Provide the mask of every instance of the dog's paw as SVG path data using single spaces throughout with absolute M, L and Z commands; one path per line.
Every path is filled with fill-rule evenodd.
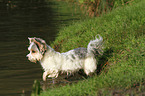
M 55 78 L 59 77 L 58 76 L 58 73 L 54 73 L 49 75 L 48 76 L 48 77 Z
M 46 78 L 48 74 L 47 70 L 46 72 L 43 73 L 43 81 L 46 81 Z

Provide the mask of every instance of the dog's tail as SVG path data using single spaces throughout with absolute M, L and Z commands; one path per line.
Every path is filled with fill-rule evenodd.
M 103 39 L 100 35 L 96 35 L 95 37 L 96 39 L 95 40 L 91 40 L 88 45 L 87 48 L 88 53 L 91 55 L 96 55 L 94 56 L 98 55 L 102 55 L 103 53 Z M 96 37 L 100 36 L 99 37 L 99 38 Z

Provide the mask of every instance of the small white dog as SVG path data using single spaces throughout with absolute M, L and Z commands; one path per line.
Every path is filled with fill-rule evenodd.
M 103 39 L 99 34 L 99 40 L 96 36 L 96 39 L 91 41 L 90 42 L 87 48 L 80 48 L 74 49 L 64 53 L 61 53 L 57 52 L 49 46 L 47 45 L 45 41 L 39 38 L 33 37 L 35 38 L 28 38 L 30 43 L 30 45 L 28 48 L 28 49 L 30 52 L 27 56 L 30 61 L 33 62 L 39 61 L 41 64 L 45 72 L 43 74 L 43 80 L 46 81 L 47 76 L 49 77 L 53 77 L 57 78 L 60 72 L 74 73 L 75 72 L 81 70 L 79 69 L 83 69 L 87 76 L 88 75 L 96 70 L 97 66 L 97 64 L 95 56 L 100 54 L 101 56 L 103 52 Z

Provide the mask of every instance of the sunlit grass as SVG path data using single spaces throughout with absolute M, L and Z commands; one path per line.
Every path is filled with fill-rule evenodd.
M 116 9 L 106 15 L 97 18 L 93 18 L 75 23 L 67 27 L 62 29 L 59 33 L 58 36 L 51 46 L 55 48 L 61 52 L 65 52 L 72 49 L 79 47 L 87 47 L 87 45 L 91 39 L 93 39 L 95 35 L 100 34 L 104 39 L 104 47 L 105 45 L 104 53 L 103 57 L 99 57 L 99 59 L 98 70 L 102 70 L 96 76 L 92 77 L 89 78 L 79 82 L 77 84 L 67 85 L 65 86 L 52 89 L 48 89 L 48 91 L 41 93 L 41 96 L 94 96 L 102 94 L 105 95 L 112 95 L 114 91 L 119 90 L 121 95 L 122 94 L 128 94 L 130 93 L 125 90 L 129 90 L 136 87 L 138 85 L 140 85 L 140 91 L 141 93 L 143 89 L 145 89 L 142 85 L 145 81 L 145 61 L 144 63 L 145 57 L 144 59 L 145 51 L 145 34 L 144 36 L 145 30 L 144 32 L 145 26 L 145 15 L 144 11 L 145 7 L 145 1 L 143 0 L 142 1 L 136 4 L 126 6 L 126 7 Z M 133 93 L 136 94 L 136 91 Z

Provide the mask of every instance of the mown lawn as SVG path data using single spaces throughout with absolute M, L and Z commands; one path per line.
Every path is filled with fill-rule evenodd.
M 100 34 L 104 39 L 104 55 L 101 57 L 97 58 L 99 62 L 97 72 L 98 74 L 94 76 L 78 82 L 78 83 L 73 84 L 50 89 L 41 93 L 40 96 L 88 96 L 105 95 L 122 94 L 120 95 L 139 94 L 139 95 L 145 93 L 145 58 L 144 59 L 145 51 L 145 0 L 141 0 L 137 3 L 132 3 L 129 5 L 121 7 L 115 9 L 111 12 L 102 16 L 97 18 L 93 18 L 78 22 L 73 23 L 73 24 L 62 29 L 60 31 L 56 39 L 51 45 L 52 47 L 61 52 L 65 52 L 72 49 L 79 47 L 86 47 L 90 40 L 91 40 L 96 36 L 94 35 Z

